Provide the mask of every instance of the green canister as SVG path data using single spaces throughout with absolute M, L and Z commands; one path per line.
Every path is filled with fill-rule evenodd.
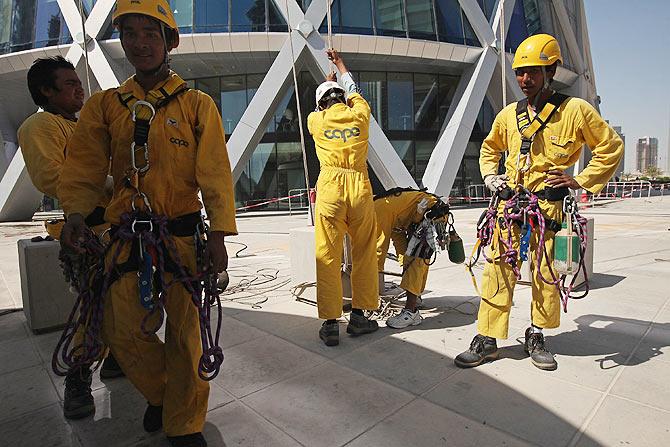
M 460 264 L 465 261 L 465 254 L 463 241 L 460 237 L 453 228 L 449 232 L 449 239 L 448 252 L 449 260 L 453 263 Z
M 559 275 L 571 275 L 576 273 L 579 267 L 580 255 L 580 240 L 578 235 L 573 231 L 572 220 L 572 216 L 568 215 L 566 221 L 563 222 L 561 230 L 555 235 L 554 242 L 554 260 L 553 262 L 554 268 Z

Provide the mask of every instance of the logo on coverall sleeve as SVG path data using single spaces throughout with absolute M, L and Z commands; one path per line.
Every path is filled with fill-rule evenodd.
M 360 130 L 357 126 L 352 128 L 336 129 L 328 129 L 324 130 L 324 136 L 329 139 L 341 139 L 345 142 L 352 137 L 356 137 L 360 135 Z

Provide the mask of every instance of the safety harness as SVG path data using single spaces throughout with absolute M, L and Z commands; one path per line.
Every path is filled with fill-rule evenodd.
M 135 123 L 134 138 L 131 147 L 131 162 L 124 179 L 125 186 L 134 190 L 130 211 L 121 215 L 119 224 L 109 230 L 110 242 L 105 245 L 90 232 L 84 244 L 85 254 L 80 256 L 66 250 L 62 250 L 61 259 L 66 278 L 79 294 L 52 359 L 53 371 L 59 375 L 66 375 L 70 369 L 89 365 L 99 360 L 103 347 L 100 335 L 102 327 L 104 298 L 112 283 L 126 273 L 137 272 L 140 304 L 148 311 L 141 322 L 141 329 L 144 334 L 156 333 L 163 324 L 166 293 L 170 286 L 179 283 L 187 290 L 198 310 L 202 348 L 203 352 L 198 364 L 198 373 L 202 380 L 211 380 L 218 374 L 224 357 L 219 342 L 222 315 L 217 284 L 217 274 L 203 261 L 207 242 L 208 228 L 199 211 L 173 219 L 153 213 L 149 199 L 141 189 L 140 179 L 149 171 L 149 132 L 151 123 L 158 110 L 189 89 L 178 77 L 173 77 L 162 88 L 148 93 L 146 100 L 139 100 L 130 93 L 118 94 L 119 101 L 130 110 L 132 119 Z M 174 237 L 194 237 L 198 272 L 191 272 L 181 260 L 174 239 Z M 211 308 L 217 306 L 219 319 L 214 334 L 211 328 Z M 71 345 L 74 335 L 81 327 L 84 331 L 83 343 L 76 346 Z M 118 262 L 121 254 L 129 246 L 128 261 Z M 106 257 L 110 262 L 105 266 Z M 138 151 L 144 152 L 138 157 Z M 150 326 L 149 321 L 156 321 Z
M 399 196 L 405 192 L 422 192 L 435 198 L 436 202 L 423 213 L 423 219 L 419 222 L 411 224 L 407 229 L 397 229 L 406 233 L 408 244 L 405 255 L 421 260 L 430 266 L 436 259 L 437 252 L 450 249 L 452 241 L 461 241 L 454 228 L 454 218 L 448 203 L 443 201 L 440 196 L 427 192 L 427 188 L 417 189 L 409 187 L 397 187 L 385 191 L 374 196 L 372 200 L 378 200 L 392 196 Z
M 554 92 L 542 110 L 532 120 L 528 113 L 528 99 L 518 101 L 516 109 L 517 124 L 522 140 L 519 156 L 517 160 L 517 174 L 516 185 L 514 189 L 507 186 L 496 191 L 490 201 L 487 209 L 480 217 L 477 227 L 477 241 L 466 267 L 470 274 L 476 291 L 482 298 L 486 299 L 479 290 L 473 270 L 482 253 L 486 261 L 491 263 L 501 260 L 509 264 L 517 279 L 521 279 L 520 267 L 523 260 L 527 262 L 532 232 L 537 229 L 538 239 L 534 257 L 536 274 L 540 280 L 557 288 L 565 313 L 569 298 L 577 299 L 585 297 L 588 293 L 588 281 L 584 259 L 587 240 L 586 219 L 579 215 L 575 200 L 568 188 L 546 188 L 532 193 L 522 185 L 523 174 L 531 167 L 531 148 L 534 138 L 544 127 L 561 105 L 568 97 Z M 568 268 L 556 269 L 555 265 L 547 264 L 550 278 L 545 278 L 540 268 L 549 258 L 545 248 L 546 232 L 558 233 L 564 228 L 570 238 L 576 234 L 579 239 L 579 261 L 576 267 L 570 262 Z M 563 201 L 564 222 L 559 222 L 545 216 L 539 205 L 539 200 Z M 498 223 L 499 257 L 490 259 L 485 252 L 485 248 L 493 243 L 496 224 Z M 585 292 L 578 296 L 572 293 L 579 269 L 583 271 L 586 284 Z M 516 224 L 519 228 L 519 247 L 515 248 L 513 228 Z M 567 275 L 573 275 L 571 282 L 566 286 Z M 568 244 L 571 257 L 572 241 Z M 498 215 L 502 200 L 502 215 Z

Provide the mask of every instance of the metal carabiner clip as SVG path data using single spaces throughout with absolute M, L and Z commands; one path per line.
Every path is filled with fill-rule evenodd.
M 152 211 L 148 198 L 143 192 L 139 192 L 134 195 L 132 199 L 131 204 L 132 211 L 136 211 L 137 209 L 135 205 L 136 200 L 140 197 L 143 201 L 147 211 L 151 213 Z
M 137 100 L 133 106 L 132 113 L 132 121 L 135 122 L 137 117 L 137 110 L 138 106 L 145 106 L 149 108 L 151 112 L 151 116 L 148 120 L 149 124 L 151 123 L 156 113 L 154 106 L 150 103 L 146 101 L 142 100 Z
M 145 163 L 142 167 L 138 167 L 136 161 L 136 151 L 138 150 L 135 142 L 131 142 L 131 163 L 132 169 L 141 174 L 145 173 L 149 168 L 149 159 L 148 144 L 141 145 L 141 148 L 144 152 L 144 159 Z
M 577 210 L 575 198 L 573 197 L 571 193 L 570 192 L 563 200 L 563 212 L 566 214 L 575 214 Z

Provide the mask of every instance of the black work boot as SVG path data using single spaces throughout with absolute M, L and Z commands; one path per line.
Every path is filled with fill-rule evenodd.
M 353 335 L 360 335 L 374 332 L 379 329 L 377 321 L 369 319 L 362 315 L 351 312 L 349 322 L 347 326 L 346 333 Z
M 150 433 L 155 432 L 161 429 L 163 425 L 162 416 L 163 406 L 154 406 L 149 403 L 145 411 L 143 419 L 143 427 L 145 431 Z
M 65 418 L 70 419 L 79 419 L 95 414 L 95 408 L 94 400 L 91 392 L 92 374 L 89 366 L 84 366 L 72 370 L 67 375 L 65 379 L 64 404 L 63 411 Z
M 100 369 L 100 377 L 103 379 L 110 379 L 123 376 L 125 375 L 120 366 L 110 351 L 108 355 L 105 359 Z
M 474 337 L 468 350 L 458 355 L 454 360 L 455 365 L 461 368 L 469 368 L 478 366 L 487 361 L 498 359 L 498 350 L 495 338 L 484 336 L 479 334 Z
M 186 435 L 170 437 L 168 435 L 168 439 L 172 447 L 206 447 L 207 443 L 201 432 Z
M 319 331 L 319 335 L 320 339 L 324 342 L 326 346 L 335 346 L 339 344 L 339 326 L 337 321 L 331 322 L 325 321 Z
M 533 333 L 532 328 L 528 328 L 525 333 L 524 351 L 529 355 L 534 366 L 540 369 L 549 371 L 557 369 L 557 363 L 552 353 L 545 348 L 545 341 L 542 333 Z

